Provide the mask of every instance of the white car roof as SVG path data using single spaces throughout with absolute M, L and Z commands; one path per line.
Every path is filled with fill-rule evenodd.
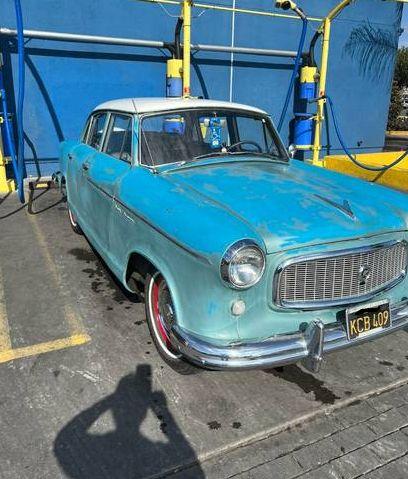
M 268 113 L 258 108 L 242 104 L 224 101 L 219 101 L 204 99 L 165 98 L 130 98 L 113 100 L 105 102 L 97 106 L 93 111 L 104 110 L 111 110 L 129 113 L 145 113 L 184 109 L 187 108 L 218 108 L 222 109 L 231 108 L 264 114 Z

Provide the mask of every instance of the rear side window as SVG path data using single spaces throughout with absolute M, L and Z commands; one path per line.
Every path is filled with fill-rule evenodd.
M 130 162 L 131 161 L 132 143 L 132 117 L 127 115 L 117 114 L 112 114 L 104 150 L 106 154 L 122 160 Z
M 101 143 L 105 125 L 107 117 L 107 113 L 98 113 L 93 116 L 92 124 L 90 128 L 90 131 L 88 135 L 88 139 L 87 144 L 95 149 L 99 149 Z

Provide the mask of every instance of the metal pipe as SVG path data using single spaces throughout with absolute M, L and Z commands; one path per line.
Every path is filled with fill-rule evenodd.
M 192 0 L 184 0 L 182 9 L 183 15 L 183 97 L 186 98 L 190 97 L 191 93 L 191 8 Z
M 240 8 L 235 8 L 226 6 L 209 4 L 205 3 L 199 3 L 194 1 L 193 6 L 197 8 L 204 9 L 219 11 L 223 11 L 254 15 L 270 17 L 291 19 L 294 20 L 299 20 L 299 17 L 295 15 L 256 10 Z M 181 6 L 182 2 L 175 0 L 137 0 L 143 2 L 150 3 L 174 5 L 178 5 Z M 313 17 L 307 17 L 308 21 L 319 22 L 319 23 L 323 21 L 323 18 Z
M 244 54 L 266 56 L 270 56 L 291 58 L 295 58 L 298 52 L 294 51 L 282 50 L 265 49 L 245 47 L 237 47 L 223 46 L 200 44 L 192 44 L 191 49 L 195 51 L 203 51 L 222 52 Z
M 144 40 L 105 36 L 99 36 L 79 34 L 64 33 L 47 31 L 28 30 L 24 30 L 24 37 L 29 38 L 71 42 L 82 43 L 93 43 L 104 44 L 119 45 L 143 47 L 161 48 L 165 48 L 165 43 L 158 41 Z M 9 36 L 17 36 L 17 30 L 2 27 L 0 30 L 0 35 Z
M 79 43 L 86 43 L 103 44 L 157 48 L 167 48 L 166 43 L 161 41 L 145 40 L 125 38 L 64 33 L 58 32 L 31 30 L 24 30 L 24 37 L 28 38 Z M 234 47 L 217 45 L 199 44 L 191 44 L 191 50 L 196 51 L 205 51 L 233 53 L 238 53 L 252 55 L 283 57 L 292 58 L 296 57 L 296 51 L 266 49 L 239 47 Z M 17 30 L 5 27 L 0 27 L 0 35 L 14 37 L 17 35 Z

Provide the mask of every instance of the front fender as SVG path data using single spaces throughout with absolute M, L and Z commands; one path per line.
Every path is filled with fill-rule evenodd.
M 187 330 L 204 337 L 216 338 L 222 341 L 238 340 L 237 323 L 236 318 L 231 314 L 230 307 L 234 291 L 223 285 L 219 272 L 219 263 L 215 256 L 200 254 L 190 250 L 134 216 L 128 211 L 124 214 L 115 207 L 116 211 L 112 218 L 111 232 L 112 231 L 111 241 L 115 246 L 114 256 L 109 251 L 110 259 L 110 265 L 127 289 L 126 271 L 131 255 L 135 253 L 144 257 L 159 271 L 163 274 L 170 288 L 175 309 L 178 324 Z

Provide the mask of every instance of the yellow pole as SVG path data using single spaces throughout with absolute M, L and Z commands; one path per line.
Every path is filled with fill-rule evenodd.
M 15 190 L 15 184 L 13 180 L 7 179 L 6 170 L 7 160 L 3 152 L 3 147 L 2 142 L 0 136 L 0 194 L 9 193 Z M 0 123 L 3 123 L 4 119 L 0 117 Z
M 352 3 L 355 0 L 343 0 L 330 11 L 320 28 L 323 33 L 322 55 L 319 82 L 319 97 L 326 95 L 326 90 L 328 66 L 331 32 L 331 28 L 332 20 L 340 14 L 342 10 Z M 315 120 L 315 130 L 313 150 L 312 163 L 317 166 L 324 166 L 320 158 L 322 130 L 322 124 L 324 120 L 324 110 L 326 99 L 320 99 L 317 103 L 317 112 Z
M 191 66 L 191 10 L 192 0 L 184 0 L 183 3 L 183 97 L 186 98 L 190 97 L 191 93 L 191 72 L 190 74 Z
M 326 18 L 324 22 L 322 56 L 320 73 L 319 84 L 319 92 L 318 97 L 324 97 L 326 90 L 329 51 L 330 45 L 331 23 L 330 18 Z M 312 164 L 316 166 L 323 166 L 320 160 L 319 155 L 321 148 L 322 126 L 324 119 L 324 110 L 326 99 L 321 98 L 317 103 L 317 112 L 315 120 L 315 129 Z

